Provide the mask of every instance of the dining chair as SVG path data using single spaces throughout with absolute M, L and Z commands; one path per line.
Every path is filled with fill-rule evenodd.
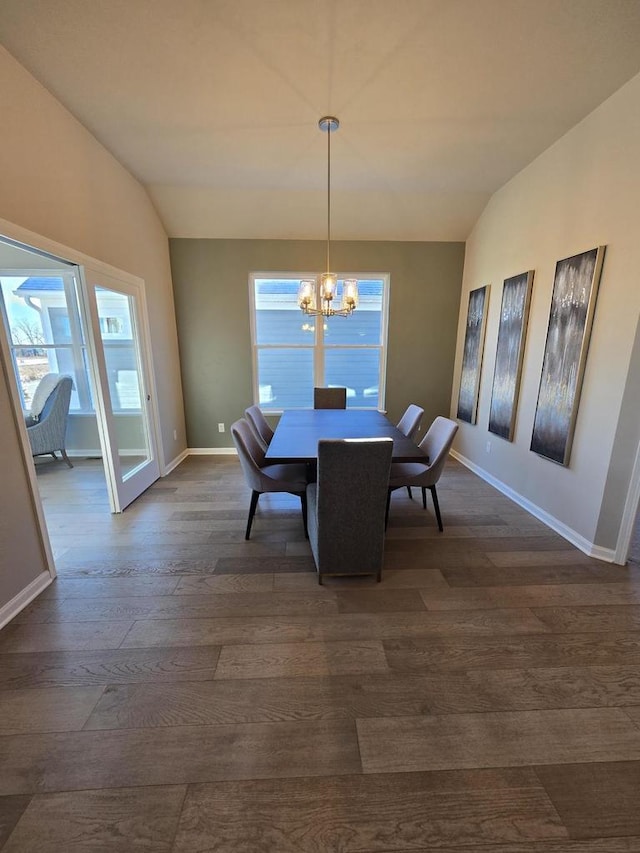
M 443 527 L 436 487 L 443 470 L 449 452 L 459 425 L 454 421 L 444 417 L 438 416 L 433 422 L 419 445 L 429 459 L 428 463 L 411 462 L 401 463 L 393 463 L 391 467 L 387 500 L 386 521 L 388 521 L 391 494 L 393 490 L 407 486 L 416 486 L 422 488 L 423 508 L 426 509 L 426 490 L 430 489 L 439 530 L 443 532 Z
M 283 492 L 294 494 L 301 499 L 304 530 L 307 536 L 307 503 L 306 499 L 307 465 L 300 463 L 274 464 L 265 464 L 264 452 L 247 421 L 242 418 L 232 424 L 230 430 L 247 484 L 252 490 L 249 513 L 244 539 L 249 540 L 253 520 L 261 494 Z
M 321 439 L 318 444 L 317 482 L 307 484 L 307 502 L 308 534 L 320 585 L 324 575 L 375 575 L 377 580 L 381 579 L 384 545 L 385 513 L 393 444 L 392 438 L 372 439 Z
M 397 425 L 398 430 L 409 438 L 414 439 L 418 431 L 422 417 L 424 413 L 424 409 L 414 404 L 410 404 L 407 408 Z M 412 497 L 411 487 L 407 485 L 407 491 L 410 498 Z
M 347 392 L 346 387 L 314 387 L 314 409 L 346 409 Z
M 424 413 L 424 409 L 414 404 L 410 404 L 397 424 L 397 428 L 407 437 L 414 439 L 419 427 L 422 417 Z
M 254 433 L 259 440 L 265 451 L 268 448 L 274 433 L 258 405 L 252 405 L 245 410 L 245 418 L 253 429 Z

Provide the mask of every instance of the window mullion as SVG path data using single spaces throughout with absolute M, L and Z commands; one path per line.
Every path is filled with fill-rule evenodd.
M 314 366 L 314 385 L 320 387 L 325 386 L 324 341 L 324 318 L 321 316 L 317 316 L 315 326 L 316 330 L 315 337 Z M 316 282 L 317 292 L 316 299 L 317 305 L 321 305 L 320 294 L 320 276 Z
M 84 337 L 79 312 L 76 288 L 76 280 L 75 275 L 71 276 L 65 275 L 63 279 L 71 332 L 72 352 L 77 388 L 78 400 L 81 411 L 88 411 L 92 409 L 85 356 L 86 347 L 84 343 Z

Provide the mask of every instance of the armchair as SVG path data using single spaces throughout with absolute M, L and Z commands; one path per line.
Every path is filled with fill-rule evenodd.
M 73 382 L 70 376 L 49 373 L 45 375 L 41 380 L 35 391 L 30 412 L 25 414 L 25 422 L 33 456 L 49 454 L 57 460 L 56 451 L 60 452 L 63 459 L 71 469 L 73 466 L 66 452 L 65 437 Z

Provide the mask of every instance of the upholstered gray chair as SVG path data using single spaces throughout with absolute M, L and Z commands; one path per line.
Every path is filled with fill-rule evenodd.
M 406 436 L 413 439 L 417 433 L 422 417 L 424 413 L 424 409 L 414 404 L 410 404 L 398 423 L 397 428 Z M 412 498 L 411 487 L 407 486 L 408 496 Z
M 264 493 L 285 492 L 295 494 L 301 498 L 304 529 L 307 535 L 307 509 L 306 498 L 307 470 L 306 465 L 301 463 L 275 464 L 265 464 L 264 452 L 248 422 L 244 418 L 232 423 L 230 430 L 236 448 L 246 481 L 252 491 L 249 513 L 244 539 L 249 539 L 253 520 L 260 495 Z
M 73 466 L 66 452 L 65 439 L 73 382 L 70 376 L 49 373 L 44 376 L 37 387 L 33 398 L 30 412 L 25 413 L 25 423 L 33 457 L 34 456 L 49 454 L 57 459 L 56 452 L 60 452 L 63 459 L 71 469 Z
M 390 438 L 374 439 L 326 439 L 318 442 L 317 482 L 307 485 L 308 533 L 320 585 L 324 575 L 375 575 L 379 582 L 381 577 L 384 545 L 385 515 L 393 442 Z
M 314 387 L 314 409 L 346 409 L 347 392 L 346 387 Z
M 424 409 L 414 404 L 410 404 L 397 425 L 397 428 L 406 436 L 413 439 L 417 433 L 422 417 L 424 413 Z
M 265 451 L 268 448 L 274 433 L 258 405 L 252 405 L 245 410 L 245 418 L 253 429 Z
M 450 419 L 438 416 L 432 424 L 419 445 L 429 460 L 428 464 L 413 462 L 392 464 L 391 468 L 387 506 L 387 520 L 389 512 L 390 497 L 393 490 L 407 486 L 418 486 L 422 488 L 423 508 L 426 509 L 426 490 L 430 489 L 439 530 L 443 532 L 443 527 L 436 488 L 458 427 L 457 423 Z

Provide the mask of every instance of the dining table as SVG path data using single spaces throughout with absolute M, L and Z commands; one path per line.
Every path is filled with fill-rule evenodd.
M 318 442 L 322 439 L 367 439 L 388 437 L 393 439 L 392 462 L 427 462 L 428 458 L 415 442 L 402 433 L 382 412 L 374 410 L 338 409 L 303 409 L 283 412 L 265 455 L 265 462 L 270 464 L 296 462 L 313 462 L 317 460 Z

